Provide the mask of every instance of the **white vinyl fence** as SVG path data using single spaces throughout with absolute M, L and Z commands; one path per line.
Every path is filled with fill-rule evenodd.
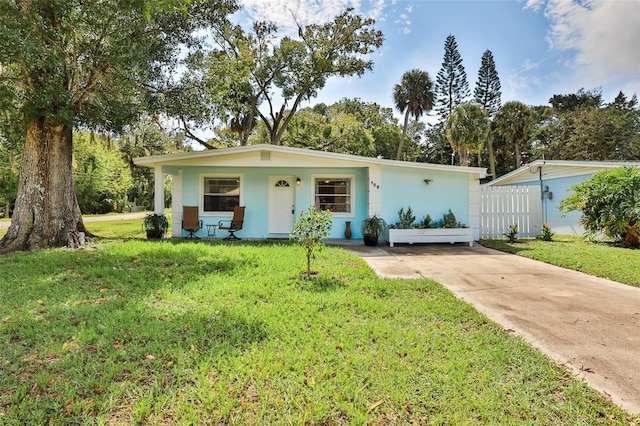
M 502 238 L 510 225 L 518 224 L 518 237 L 534 237 L 540 235 L 540 229 L 542 222 L 542 211 L 541 192 L 539 186 L 482 186 L 481 191 L 481 222 L 480 237 L 484 239 Z

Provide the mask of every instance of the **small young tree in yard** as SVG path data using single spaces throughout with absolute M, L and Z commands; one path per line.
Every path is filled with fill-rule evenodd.
M 323 247 L 322 239 L 328 237 L 332 228 L 332 216 L 330 211 L 326 210 L 319 210 L 312 206 L 306 212 L 302 212 L 295 224 L 293 232 L 290 236 L 291 239 L 302 246 L 306 250 L 307 264 L 306 276 L 310 278 L 312 274 L 311 267 L 311 260 L 314 256 L 315 250 Z
M 636 167 L 626 166 L 607 171 L 599 172 L 586 181 L 571 187 L 574 193 L 562 200 L 559 207 L 565 214 L 571 211 L 580 210 L 582 214 L 580 222 L 585 229 L 587 235 L 592 237 L 601 232 L 607 236 L 624 243 L 625 247 L 640 247 L 640 168 Z

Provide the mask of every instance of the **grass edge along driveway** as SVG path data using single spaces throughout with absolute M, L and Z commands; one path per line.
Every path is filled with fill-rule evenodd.
M 554 265 L 637 287 L 640 287 L 640 250 L 624 248 L 605 241 L 598 241 L 590 242 L 581 237 L 566 235 L 554 236 L 553 241 L 544 241 L 536 239 L 521 239 L 514 243 L 509 243 L 504 240 L 481 240 L 480 242 L 483 246 L 505 252 L 515 254 Z

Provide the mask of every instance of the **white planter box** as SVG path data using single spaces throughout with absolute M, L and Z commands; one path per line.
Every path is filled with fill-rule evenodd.
M 429 228 L 427 229 L 388 229 L 390 246 L 393 247 L 395 243 L 406 243 L 410 244 L 417 243 L 445 243 L 468 242 L 471 248 L 474 242 L 473 233 L 473 229 L 469 228 Z

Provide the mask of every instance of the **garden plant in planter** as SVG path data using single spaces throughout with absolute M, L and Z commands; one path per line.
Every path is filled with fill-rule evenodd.
M 374 215 L 365 219 L 362 223 L 362 231 L 364 243 L 367 246 L 377 246 L 379 236 L 387 229 L 387 225 L 383 218 Z
M 419 243 L 444 243 L 467 242 L 471 247 L 473 244 L 473 230 L 457 220 L 450 208 L 443 216 L 442 220 L 434 221 L 428 213 L 420 222 L 414 223 L 416 218 L 410 206 L 406 211 L 402 207 L 398 212 L 399 220 L 389 230 L 389 241 L 391 248 L 397 243 L 406 243 L 410 244 Z
M 146 232 L 148 239 L 162 239 L 164 235 L 167 231 L 169 227 L 169 222 L 167 217 L 163 214 L 157 214 L 147 214 L 144 219 L 143 224 L 143 228 Z

